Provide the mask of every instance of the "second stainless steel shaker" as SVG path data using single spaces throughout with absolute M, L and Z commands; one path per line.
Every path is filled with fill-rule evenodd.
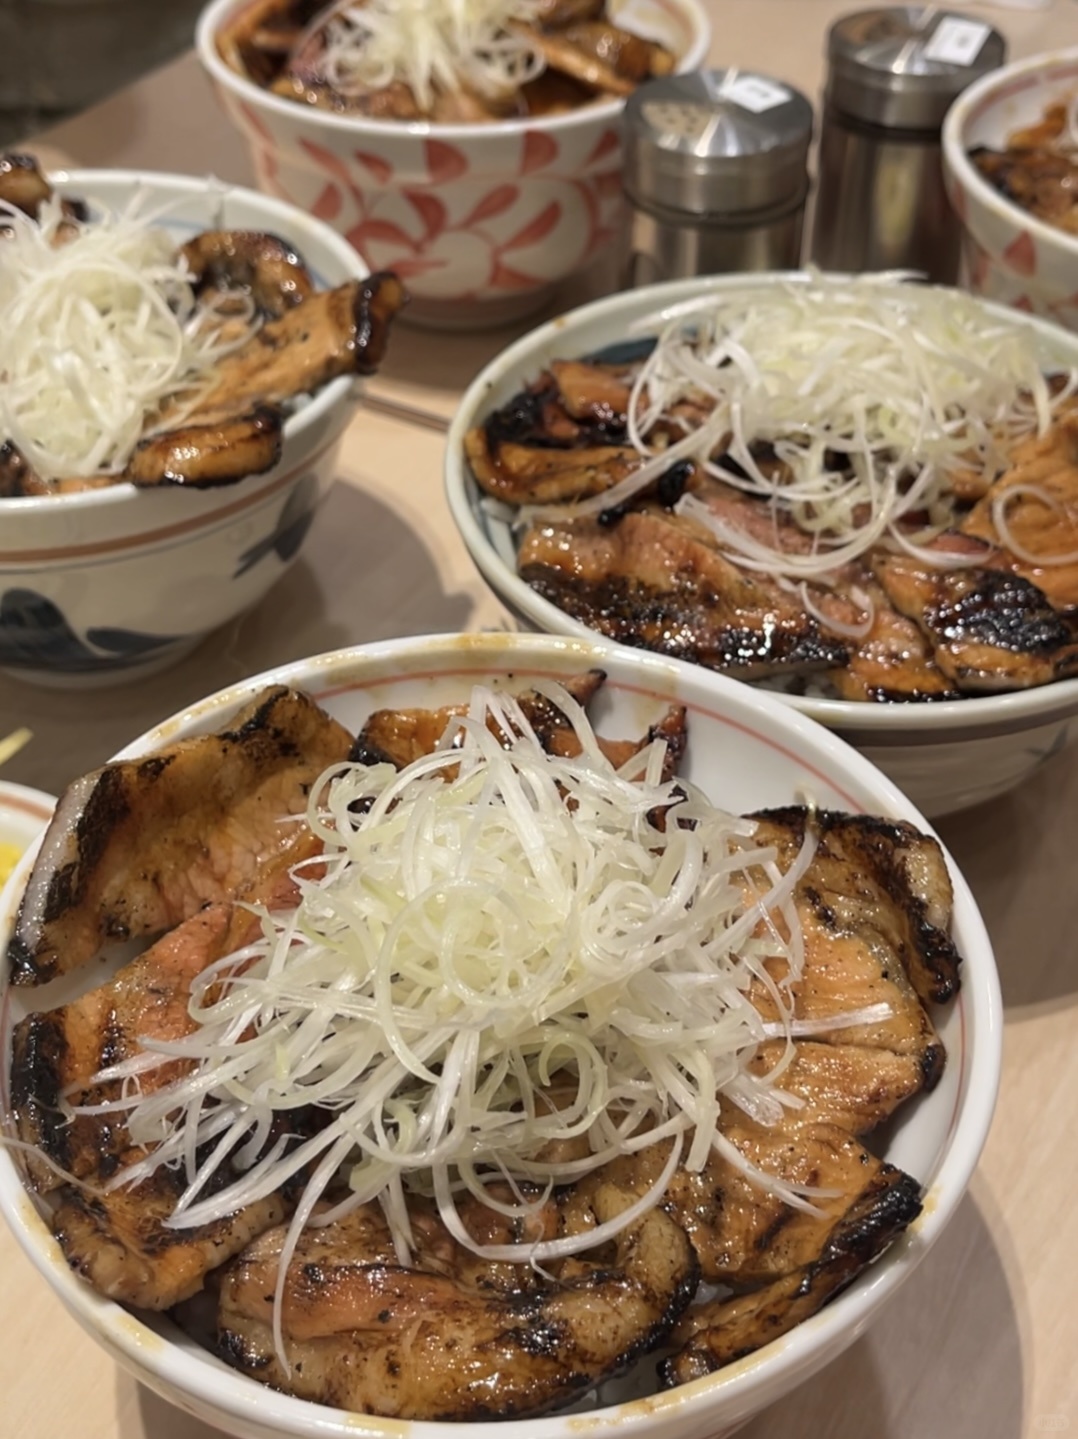
M 828 59 L 811 258 L 820 268 L 843 271 L 908 268 L 924 272 L 933 282 L 952 283 L 957 278 L 961 239 L 943 187 L 940 135 L 944 115 L 958 94 L 981 75 L 1003 64 L 1006 49 L 1003 37 L 985 22 L 930 6 L 902 5 L 858 12 L 839 18 L 828 32 Z
M 720 70 L 666 77 L 640 86 L 626 103 L 624 118 L 624 186 L 633 209 L 628 284 L 635 285 L 708 273 L 797 267 L 800 259 L 804 208 L 808 189 L 807 157 L 814 119 L 809 101 L 793 87 L 750 72 Z

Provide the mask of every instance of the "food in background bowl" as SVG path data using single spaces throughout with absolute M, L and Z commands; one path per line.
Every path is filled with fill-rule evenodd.
M 675 57 L 660 44 L 612 23 L 605 0 L 377 0 L 349 0 L 312 6 L 311 0 L 265 0 L 250 6 L 221 30 L 217 46 L 233 69 L 285 98 L 335 111 L 397 121 L 482 122 L 514 117 L 558 114 L 609 95 L 624 96 L 650 77 L 671 73 Z
M 517 508 L 518 573 L 536 592 L 602 635 L 755 680 L 785 679 L 800 690 L 865 702 L 935 701 L 1038 685 L 1078 673 L 1078 371 L 1044 374 L 1033 335 L 1019 326 L 1005 327 L 960 293 L 875 281 L 820 278 L 710 293 L 636 332 L 647 337 L 590 357 L 560 356 L 464 437 L 472 475 L 490 500 Z
M 946 115 L 942 135 L 945 189 L 961 225 L 966 282 L 974 292 L 1078 331 L 1075 275 L 1078 270 L 1078 234 L 1025 203 L 1031 192 L 1027 159 L 992 161 L 1002 186 L 984 174 L 975 157 L 987 151 L 1003 152 L 1015 132 L 1034 132 L 1051 107 L 1072 107 L 1078 91 L 1078 49 L 1073 48 L 1031 57 L 1007 66 L 977 81 L 959 97 Z M 1067 187 L 1048 180 L 1045 187 L 1051 209 L 1067 206 Z M 1051 164 L 1058 169 L 1066 162 L 1058 158 Z
M 127 480 L 139 486 L 229 484 L 273 468 L 282 456 L 284 414 L 340 375 L 373 373 L 384 355 L 390 322 L 405 298 L 396 276 L 383 274 L 318 291 L 303 258 L 277 236 L 250 231 L 207 230 L 179 244 L 136 193 L 122 213 L 92 213 L 82 201 L 56 195 L 31 158 L 0 155 L 0 326 L 9 337 L 0 387 L 0 498 L 65 493 Z
M 1078 539 L 1054 487 L 1074 478 L 1066 424 L 1029 447 L 1043 447 L 1043 465 L 1027 489 L 972 471 L 953 480 L 998 490 L 962 501 L 970 532 L 949 535 L 947 513 L 900 513 L 941 500 L 938 465 L 973 445 L 968 416 L 946 415 L 929 473 L 903 476 L 900 446 L 910 442 L 909 415 L 930 414 L 903 379 L 884 398 L 895 407 L 891 485 L 865 486 L 865 473 L 848 470 L 839 446 L 864 453 L 869 434 L 829 446 L 826 413 L 787 442 L 803 471 L 796 491 L 768 477 L 776 459 L 743 440 L 723 476 L 699 476 L 699 490 L 724 501 L 706 526 L 690 512 L 701 496 L 680 496 L 701 443 L 720 448 L 726 423 L 714 400 L 739 367 L 707 367 L 685 350 L 694 385 L 716 391 L 705 407 L 712 430 L 699 426 L 700 407 L 679 403 L 666 447 L 652 459 L 641 455 L 612 416 L 627 390 L 619 380 L 603 395 L 582 390 L 566 404 L 528 386 L 556 367 L 571 392 L 579 358 L 602 354 L 612 366 L 641 367 L 656 335 L 681 313 L 753 297 L 755 324 L 791 317 L 813 287 L 829 304 L 833 349 L 820 349 L 817 334 L 799 351 L 793 328 L 776 327 L 782 361 L 774 366 L 774 397 L 791 399 L 791 376 L 826 403 L 862 405 L 878 388 L 896 341 L 917 354 L 915 317 L 889 337 L 868 327 L 861 306 L 865 292 L 895 295 L 900 307 L 939 306 L 987 337 L 971 367 L 962 359 L 963 386 L 994 353 L 1000 367 L 983 391 L 1019 415 L 1025 408 L 997 357 L 1017 337 L 1031 340 L 1037 359 L 1028 381 L 1044 395 L 1078 362 L 1078 345 L 1063 332 L 947 292 L 862 280 L 843 298 L 845 282 L 783 275 L 692 280 L 612 297 L 563 316 L 511 346 L 474 380 L 453 421 L 446 453 L 448 503 L 471 555 L 492 588 L 527 625 L 578 635 L 593 629 L 749 677 L 797 666 L 811 675 L 797 695 L 783 673 L 784 698 L 862 746 L 932 814 L 946 813 L 1007 789 L 1069 741 L 1078 692 L 1073 672 L 1075 611 L 1066 584 Z M 503 477 L 518 462 L 542 488 L 529 514 L 483 492 L 467 455 L 469 444 L 480 468 Z M 844 599 L 820 580 L 828 569 L 858 565 L 857 547 L 872 553 L 895 523 L 900 537 L 875 560 L 895 597 L 891 603 L 877 574 Z M 817 530 L 828 523 L 814 460 L 821 460 L 843 528 L 838 549 L 802 533 L 784 507 L 800 504 Z M 1034 548 L 1054 551 L 1057 565 L 1006 557 L 1026 550 L 1024 525 L 1035 514 L 1048 522 Z M 569 507 L 578 520 L 557 511 L 559 475 L 568 485 L 595 482 L 596 494 Z M 523 520 L 544 589 L 543 593 L 518 573 Z M 869 703 L 836 695 L 902 693 L 902 683 L 931 702 Z M 558 439 L 534 450 L 519 442 L 539 423 L 549 423 Z M 761 417 L 745 397 L 735 418 L 743 437 Z M 729 540 L 735 530 L 748 531 L 748 549 L 737 564 Z M 485 423 L 492 419 L 501 468 L 490 460 Z M 912 520 L 921 539 L 911 555 L 903 526 Z M 626 491 L 650 475 L 650 489 L 636 501 Z M 1055 395 L 1061 421 L 1074 399 Z M 857 652 L 857 665 L 840 670 L 838 661 Z M 845 689 L 824 691 L 830 671 Z M 1009 681 L 1029 688 L 1000 693 Z
M 646 1088 L 637 1081 L 581 1112 L 574 1105 L 575 1081 L 611 1083 L 642 1058 L 677 1092 L 711 1096 L 707 1065 L 671 1071 L 666 1039 L 636 1013 L 679 1004 L 677 978 L 686 952 L 685 936 L 669 945 L 674 925 L 711 923 L 717 909 L 740 910 L 741 943 L 756 929 L 754 962 L 779 982 L 749 987 L 742 999 L 726 995 L 750 1022 L 755 1004 L 782 1028 L 783 969 L 803 925 L 807 973 L 815 973 L 816 955 L 836 943 L 844 953 L 843 982 L 819 989 L 823 971 L 805 983 L 785 1083 L 813 1092 L 778 1145 L 768 1143 L 763 1093 L 747 1076 L 726 1071 L 733 1108 L 713 1107 L 711 1117 L 690 1097 L 693 1128 L 717 1118 L 729 1144 L 753 1135 L 749 1162 L 796 1185 L 800 1176 L 843 1192 L 811 1195 L 813 1210 L 786 1214 L 781 1244 L 764 1250 L 753 1241 L 754 1227 L 780 1219 L 789 1192 L 757 1193 L 729 1170 L 726 1148 L 711 1160 L 754 1218 L 745 1234 L 733 1211 L 710 1211 L 689 1188 L 679 1201 L 703 1249 L 711 1226 L 728 1229 L 726 1251 L 719 1247 L 707 1257 L 720 1271 L 738 1254 L 752 1272 L 756 1303 L 708 1301 L 682 1338 L 689 1341 L 688 1369 L 666 1368 L 666 1379 L 688 1382 L 675 1408 L 651 1403 L 604 1412 L 635 1433 L 682 1433 L 670 1414 L 693 1416 L 701 1429 L 736 1422 L 847 1342 L 930 1240 L 956 1201 L 982 1137 L 994 1083 L 991 969 L 984 971 L 983 936 L 958 876 L 950 875 L 935 842 L 917 834 L 915 812 L 865 765 L 770 699 L 651 657 L 616 653 L 597 645 L 484 636 L 382 646 L 356 654 L 325 657 L 271 677 L 279 683 L 268 695 L 253 681 L 163 729 L 174 759 L 152 768 L 143 762 L 155 749 L 154 739 L 71 793 L 40 852 L 10 951 L 19 980 L 54 977 L 95 953 L 105 932 L 122 923 L 134 931 L 160 928 L 185 913 L 180 929 L 153 946 L 114 982 L 124 988 L 124 1016 L 112 1024 L 114 1069 L 67 1128 L 54 1126 L 35 1086 L 76 1080 L 81 1061 L 69 1047 L 65 1074 L 27 1067 L 27 1056 L 48 1050 L 45 1036 L 115 1004 L 110 988 L 37 1016 L 22 986 L 8 993 L 17 1108 L 28 1135 L 37 1128 L 67 1172 L 104 1180 L 106 1192 L 81 1200 L 69 1182 L 58 1217 L 58 1238 L 82 1271 L 121 1286 L 125 1277 L 155 1294 L 196 1282 L 225 1253 L 242 1248 L 252 1228 L 266 1230 L 225 1274 L 222 1290 L 223 1353 L 237 1365 L 281 1382 L 280 1345 L 295 1362 L 290 1382 L 308 1396 L 394 1414 L 422 1411 L 473 1418 L 503 1416 L 566 1397 L 598 1376 L 578 1364 L 595 1364 L 641 1321 L 645 1346 L 657 1339 L 657 1320 L 642 1309 L 680 1310 L 695 1284 L 684 1232 L 666 1211 L 637 1202 L 657 1178 L 647 1162 L 685 1122 L 666 1125 L 657 1147 L 645 1134 L 658 1131 Z M 245 1036 L 269 1040 L 267 1087 L 249 1073 L 261 1096 L 284 1095 L 296 1079 L 315 1088 L 293 1095 L 283 1129 L 221 1113 L 210 1145 L 130 1190 L 101 1175 L 100 1132 L 105 1114 L 113 1158 L 144 1161 L 148 1150 L 124 1150 L 120 1109 L 124 1092 L 175 1116 L 180 1091 L 160 1089 L 161 1081 L 189 1082 L 183 1040 L 191 1036 L 187 989 L 207 952 L 220 959 L 233 920 L 251 930 L 251 916 L 230 903 L 229 825 L 212 775 L 224 764 L 242 781 L 229 787 L 244 816 L 303 812 L 312 775 L 328 758 L 346 776 L 341 760 L 359 730 L 357 788 L 342 787 L 327 814 L 315 790 L 319 831 L 328 841 L 324 876 L 311 869 L 310 834 L 297 823 L 260 827 L 270 864 L 261 870 L 244 850 L 243 872 L 268 898 L 290 860 L 308 856 L 294 873 L 312 903 L 309 916 L 334 936 L 322 957 L 295 948 L 282 910 L 281 948 L 268 966 L 222 965 L 194 980 L 199 1002 L 227 1029 L 229 1055 L 239 1056 Z M 501 1248 L 494 1256 L 470 1253 L 460 1234 L 445 1235 L 439 1221 L 455 1212 L 478 1219 L 469 1195 L 446 1195 L 434 1184 L 434 1203 L 403 1197 L 393 1177 L 409 1151 L 421 1157 L 435 1133 L 473 1150 L 534 1122 L 538 1131 L 562 1132 L 559 1154 L 546 1155 L 571 1173 L 591 1168 L 554 1206 L 536 1203 L 537 1218 L 550 1221 L 557 1240 L 576 1238 L 575 1220 L 587 1228 L 624 1218 L 633 1241 L 615 1238 L 600 1270 L 557 1249 L 544 1259 L 562 1270 L 560 1288 L 529 1269 L 507 1272 Z M 299 1164 L 319 1151 L 323 1176 L 334 1172 L 366 1122 L 356 1109 L 335 1105 L 330 1081 L 347 1085 L 359 1078 L 368 1059 L 388 1081 L 401 1058 L 406 1094 L 361 1085 L 355 1098 L 370 1111 L 372 1127 L 364 1161 L 344 1176 L 361 1187 L 390 1180 L 386 1217 L 355 1209 L 299 1236 L 300 1268 L 275 1307 L 283 1329 L 275 1344 L 272 1272 L 286 1243 L 285 1222 L 297 1196 L 278 1186 L 268 1167 L 292 1154 Z M 130 1333 L 132 1319 L 54 1263 L 50 1279 L 80 1314 L 112 1344 L 124 1324 L 130 1340 L 118 1347 L 139 1371 L 181 1398 L 189 1410 L 242 1433 L 251 1405 L 244 1380 L 224 1375 L 190 1345 L 146 1344 Z M 567 929 L 546 911 L 562 879 L 574 869 L 571 851 L 607 815 L 611 797 L 636 815 L 625 834 L 628 846 L 596 834 L 599 865 L 613 863 L 614 890 L 589 895 L 609 921 L 627 903 L 622 920 L 582 926 L 592 974 L 573 952 L 556 964 L 526 952 L 533 917 L 560 949 Z M 878 1121 L 893 1100 L 939 1078 L 937 1087 L 920 1095 L 898 1130 L 889 1130 L 885 1158 L 932 1184 L 924 1216 L 863 1281 L 794 1329 L 752 1364 L 711 1383 L 706 1374 L 747 1338 L 751 1348 L 840 1288 L 915 1208 L 917 1188 L 850 1138 Z M 355 1414 L 335 1420 L 331 1412 L 275 1394 L 258 1401 L 258 1432 L 354 1433 Z M 336 840 L 363 860 L 353 876 L 381 913 L 368 916 L 375 949 L 350 955 L 338 923 L 360 892 L 350 882 L 343 910 L 331 902 L 336 880 L 346 878 Z M 873 893 L 875 937 L 866 948 L 852 912 L 841 922 L 818 909 L 812 885 L 843 888 L 851 861 Z M 446 717 L 478 681 L 495 694 L 475 708 L 463 745 L 421 761 L 428 783 L 406 782 L 395 766 L 425 753 Z M 967 958 L 967 981 L 950 1010 L 934 1010 L 931 1022 L 914 992 L 941 996 L 954 988 L 954 952 L 932 926 L 945 923 L 954 882 L 955 939 Z M 608 1143 L 643 1125 L 645 1146 L 608 1164 L 606 1153 L 589 1154 L 579 1139 L 610 1103 Z M 605 761 L 585 721 L 555 683 L 571 688 L 581 702 L 595 694 L 602 668 L 609 680 L 595 697 L 603 713 L 599 733 L 645 737 L 610 751 Z M 206 848 L 205 819 L 214 821 L 211 863 L 191 871 L 196 890 L 217 880 L 217 890 L 184 899 L 168 880 L 178 854 Z M 632 935 L 647 893 L 620 884 L 631 864 L 657 867 L 649 888 L 659 907 L 639 949 L 622 941 Z M 299 1023 L 282 1048 L 249 1007 L 262 978 L 277 988 L 268 1003 Z M 690 1042 L 713 1050 L 724 1042 L 712 1023 L 700 1033 L 692 996 L 710 981 L 702 950 L 685 987 Z M 83 867 L 85 900 L 72 905 L 39 902 L 54 887 L 40 882 L 58 865 Z M 101 812 L 100 788 L 131 801 L 129 815 L 87 848 L 85 814 Z M 13 1202 L 19 1182 L 10 1157 L 0 1159 L 0 1196 L 25 1243 L 41 1221 Z M 553 1033 L 566 1016 L 553 1003 L 542 1014 L 532 1006 L 530 989 L 569 981 L 568 1007 L 580 1020 L 561 1041 Z M 730 858 L 687 906 L 697 858 L 678 869 L 682 849 L 706 843 L 709 863 L 721 852 Z M 492 1102 L 515 1085 L 523 1097 L 526 1071 L 546 1093 L 553 1078 L 570 1080 L 554 1104 Z M 180 1196 L 181 1206 L 209 1228 L 171 1231 L 169 1246 L 152 1243 L 157 1224 Z M 391 831 L 403 829 L 411 879 L 418 885 L 401 914 Z M 247 1202 L 238 1209 L 229 1190 L 228 1151 L 244 1150 L 251 1175 Z M 501 1215 L 489 1216 L 471 1240 L 511 1242 L 514 1203 L 510 1189 Z M 755 823 L 723 819 L 697 794 L 700 785 L 734 813 L 754 802 L 778 807 Z M 385 1227 L 400 1224 L 405 1203 L 413 1208 L 404 1242 L 424 1257 L 416 1276 L 391 1241 Z M 564 865 L 528 838 L 539 818 L 563 829 Z M 453 815 L 462 798 L 486 807 L 487 830 L 470 810 L 462 820 L 472 836 L 463 849 L 453 841 Z M 589 1063 L 593 1040 L 621 1027 L 616 1065 Z M 301 1152 L 287 1136 L 304 1127 L 305 1102 L 327 1101 L 327 1124 L 313 1123 Z M 522 1434 L 570 1434 L 578 1419 L 522 1421 Z M 496 1040 L 519 1044 L 520 1056 L 482 1078 Z M 508 730 L 549 737 L 552 763 L 533 739 L 515 745 L 512 763 L 500 741 Z M 329 1330 L 325 1324 L 323 1279 L 356 1322 L 342 1326 L 339 1308 Z M 383 1060 L 354 1043 L 363 1026 L 391 1044 Z M 344 1238 L 376 1250 L 373 1270 L 350 1264 Z M 879 952 L 881 913 L 910 966 Z M 854 812 L 867 800 L 887 813 L 883 821 L 826 813 L 835 804 Z M 684 750 L 684 770 L 678 782 L 665 770 L 658 734 L 670 740 L 667 757 Z M 292 687 L 315 680 L 332 717 L 322 715 Z M 329 984 L 334 1003 L 307 1005 L 302 981 Z M 787 806 L 806 782 L 820 806 L 816 822 L 804 809 Z M 139 1200 L 156 1196 L 156 1222 L 143 1215 L 142 1237 L 130 1226 Z M 767 1026 L 750 1044 L 778 1059 L 785 1047 Z M 167 1030 L 164 1068 L 150 1063 L 154 1043 L 133 1038 Z M 166 792 L 178 787 L 197 798 L 179 820 Z M 599 1300 L 606 1319 L 572 1362 Z M 213 1106 L 194 1102 L 189 1121 L 214 1127 Z M 499 1326 L 494 1356 L 476 1328 L 480 1319 Z M 505 984 L 474 984 L 480 968 L 501 967 Z M 432 985 L 419 954 L 451 969 Z M 188 1187 L 185 1166 L 204 1165 L 202 1188 Z M 142 1114 L 151 1147 L 164 1133 L 147 1111 Z M 778 931 L 758 923 L 771 904 L 782 917 Z M 130 865 L 140 855 L 169 855 L 168 865 Z M 429 1153 L 435 1166 L 454 1153 L 439 1141 Z M 407 1062 L 413 1044 L 424 1048 L 419 1074 Z M 949 1065 L 940 1078 L 936 1020 Z M 455 857 L 447 871 L 436 858 L 444 841 Z M 172 976 L 168 1014 L 160 1004 L 163 978 Z M 444 1431 L 423 1421 L 415 1425 L 417 1439 Z M 691 825 L 676 823 L 684 789 Z M 152 979 L 153 1015 L 138 999 Z M 328 974 L 342 956 L 353 979 Z M 363 996 L 366 974 L 374 985 L 374 1010 Z M 251 937 L 270 936 L 271 927 L 255 920 Z M 178 1158 L 189 1148 L 177 1131 L 172 1141 Z M 457 1039 L 442 1030 L 468 1018 Z M 637 1376 L 646 1391 L 654 1383 L 653 1370 Z M 429 1104 L 411 1104 L 429 1082 Z M 550 1171 L 518 1177 L 518 1188 Z M 490 729 L 482 722 L 492 707 L 497 717 Z M 887 994 L 882 1010 L 876 990 L 884 982 Z M 832 1129 L 812 1105 L 828 1110 Z
M 177 660 L 209 632 L 247 609 L 264 594 L 296 558 L 334 475 L 336 448 L 360 398 L 355 368 L 373 363 L 384 339 L 384 327 L 401 294 L 392 278 L 371 280 L 356 252 L 327 226 L 267 197 L 213 180 L 124 171 L 73 171 L 52 177 L 60 201 L 122 216 L 138 199 L 180 246 L 190 242 L 197 250 L 208 232 L 252 232 L 279 237 L 288 252 L 304 256 L 315 292 L 277 320 L 269 319 L 248 344 L 222 361 L 234 379 L 232 403 L 259 416 L 238 449 L 231 443 L 246 424 L 235 420 L 203 426 L 185 420 L 177 437 L 158 436 L 136 450 L 127 467 L 164 482 L 144 489 L 127 478 L 72 491 L 52 481 L 41 493 L 11 493 L 28 483 L 24 466 L 6 449 L 7 497 L 0 500 L 0 667 L 39 682 L 61 684 L 122 679 Z M 208 472 L 243 477 L 241 483 L 208 487 L 173 481 Z M 272 467 L 252 474 L 262 444 L 281 451 Z M 332 322 L 290 334 L 306 310 Z M 5 353 L 24 355 L 34 336 L 22 335 Z M 297 385 L 317 391 L 285 399 Z M 281 393 L 283 404 L 264 405 L 272 393 Z M 344 341 L 339 349 L 327 343 L 333 334 Z
M 249 12 L 242 0 L 212 0 L 198 24 L 197 49 L 228 115 L 247 140 L 260 185 L 331 223 L 354 244 L 372 269 L 391 268 L 405 281 L 412 296 L 408 320 L 453 329 L 502 323 L 535 310 L 549 298 L 554 284 L 579 270 L 615 242 L 623 216 L 620 133 L 621 95 L 609 96 L 558 113 L 458 122 L 408 121 L 334 111 L 284 98 L 241 74 L 221 57 L 220 39 Z M 708 53 L 708 20 L 698 0 L 610 0 L 610 19 L 656 41 L 674 56 L 677 70 L 697 69 Z
M 970 151 L 970 157 L 980 174 L 1006 197 L 1037 218 L 1068 233 L 1078 235 L 1078 93 L 1077 89 L 1074 98 L 1049 105 L 1039 122 L 1010 133 L 1002 150 L 981 146 Z

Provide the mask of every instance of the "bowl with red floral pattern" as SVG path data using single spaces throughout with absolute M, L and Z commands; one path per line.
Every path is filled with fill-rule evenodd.
M 484 100 L 490 76 L 471 72 L 438 91 L 438 65 L 452 58 L 444 35 L 419 33 L 417 16 L 440 7 L 378 0 L 346 15 L 373 14 L 395 33 L 374 36 L 410 79 L 392 81 L 372 100 L 353 98 L 365 81 L 348 68 L 349 53 L 323 69 L 344 44 L 336 31 L 325 40 L 326 21 L 304 0 L 213 0 L 200 17 L 198 52 L 228 117 L 248 143 L 260 187 L 326 221 L 347 237 L 370 265 L 395 270 L 411 292 L 410 320 L 436 327 L 468 328 L 509 322 L 542 307 L 558 283 L 614 250 L 623 214 L 620 119 L 626 93 L 649 73 L 646 45 L 666 69 L 693 70 L 705 60 L 711 34 L 700 0 L 486 0 L 474 7 L 500 46 L 504 27 L 520 27 L 516 14 L 564 15 L 569 27 L 543 33 L 544 56 L 502 59 L 502 66 L 546 69 L 523 84 L 524 98 Z M 428 117 L 416 102 L 434 66 L 434 101 Z M 473 7 L 447 6 L 457 15 Z
M 962 226 L 966 284 L 975 293 L 1078 331 L 1078 47 L 1033 56 L 992 72 L 963 92 L 947 114 L 943 131 L 944 172 L 948 195 Z

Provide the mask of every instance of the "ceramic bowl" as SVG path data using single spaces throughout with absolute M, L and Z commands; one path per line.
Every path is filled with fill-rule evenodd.
M 359 400 L 357 382 L 347 376 L 333 380 L 285 421 L 282 458 L 271 471 L 218 489 L 136 488 L 130 482 L 72 494 L 0 500 L 0 669 L 43 685 L 97 685 L 132 679 L 178 660 L 208 634 L 257 602 L 295 560 L 319 504 L 332 481 L 338 444 Z M 329 227 L 272 198 L 212 180 L 127 171 L 72 171 L 52 176 L 57 191 L 113 207 L 125 205 L 137 188 L 169 211 L 160 221 L 181 240 L 210 227 L 266 229 L 287 239 L 305 259 L 320 287 L 331 287 L 368 272 L 356 252 Z
M 140 756 L 178 738 L 218 728 L 261 685 L 271 682 L 302 686 L 353 731 L 374 707 L 442 704 L 461 698 L 473 683 L 496 683 L 510 672 L 520 684 L 600 666 L 609 676 L 596 717 L 602 733 L 638 734 L 674 700 L 689 706 L 687 773 L 715 802 L 735 811 L 801 801 L 809 791 L 821 805 L 925 823 L 907 799 L 880 772 L 817 724 L 766 694 L 680 662 L 593 641 L 545 636 L 485 634 L 391 641 L 299 662 L 222 691 L 156 727 L 124 750 L 124 756 Z M 953 934 L 965 961 L 960 996 L 936 1019 L 949 1056 L 940 1087 L 910 1103 L 886 1138 L 885 1155 L 922 1181 L 927 1192 L 923 1213 L 905 1235 L 830 1305 L 787 1335 L 727 1369 L 656 1397 L 640 1397 L 586 1412 L 512 1421 L 513 1439 L 571 1439 L 587 1431 L 627 1439 L 720 1439 L 844 1350 L 922 1260 L 955 1211 L 984 1143 L 994 1104 L 1001 1054 L 1001 998 L 990 944 L 969 888 L 951 864 L 955 893 Z M 195 1417 L 243 1439 L 484 1439 L 501 1426 L 396 1421 L 346 1414 L 270 1391 L 226 1367 L 161 1317 L 134 1314 L 97 1295 L 69 1270 L 25 1188 L 11 1150 L 0 1149 L 0 1206 L 19 1243 L 58 1298 L 95 1339 L 142 1382 Z M 15 989 L 2 998 L 4 1075 L 8 1074 L 11 1027 L 26 1007 L 27 991 Z M 0 910 L 0 939 L 9 931 L 26 860 Z
M 408 321 L 462 329 L 504 323 L 540 308 L 557 282 L 581 268 L 614 240 L 622 213 L 620 123 L 622 99 L 603 101 L 561 115 L 475 124 L 405 123 L 334 114 L 276 96 L 237 73 L 220 58 L 218 32 L 250 0 L 214 0 L 202 14 L 197 33 L 197 50 L 228 116 L 247 140 L 260 186 L 332 224 L 355 245 L 372 269 L 391 268 L 403 278 L 412 296 Z M 699 0 L 613 0 L 611 14 L 671 47 L 685 71 L 699 67 L 708 52 L 709 27 Z
M 967 283 L 973 292 L 1078 330 L 1078 235 L 1071 235 L 1032 216 L 995 189 L 974 167 L 967 154 L 972 147 L 987 145 L 1000 150 L 1013 130 L 1040 120 L 1048 104 L 1078 98 L 1078 47 L 1031 57 L 989 73 L 963 93 L 948 112 L 943 129 L 943 153 L 946 191 L 961 223 Z
M 920 705 L 878 705 L 780 694 L 781 702 L 829 726 L 880 766 L 928 816 L 937 817 L 988 800 L 1015 786 L 1034 769 L 1078 737 L 1078 680 L 1068 680 L 1025 692 Z M 514 542 L 510 522 L 485 503 L 464 456 L 465 433 L 535 377 L 551 359 L 587 355 L 624 339 L 631 325 L 708 291 L 736 289 L 745 277 L 728 276 L 675 282 L 608 297 L 540 326 L 503 351 L 475 378 L 459 405 L 448 435 L 445 457 L 446 495 L 454 521 L 479 572 L 519 624 L 546 632 L 582 635 L 591 631 L 538 594 L 516 575 Z M 1078 341 L 1051 325 L 997 311 L 1007 319 L 1031 326 L 1047 362 L 1078 366 Z M 795 275 L 752 276 L 753 285 L 786 283 Z

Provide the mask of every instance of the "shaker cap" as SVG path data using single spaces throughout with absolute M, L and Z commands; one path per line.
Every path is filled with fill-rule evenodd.
M 624 181 L 631 200 L 697 216 L 755 212 L 801 198 L 807 190 L 807 154 L 812 135 L 813 115 L 811 103 L 794 87 L 751 72 L 729 69 L 674 75 L 641 84 L 626 102 L 624 113 Z
M 976 79 L 1004 63 L 1007 47 L 1003 36 L 985 22 L 928 5 L 899 5 L 856 12 L 839 18 L 828 31 L 828 77 L 825 97 L 840 113 L 884 127 L 931 131 L 939 128 L 954 98 Z

